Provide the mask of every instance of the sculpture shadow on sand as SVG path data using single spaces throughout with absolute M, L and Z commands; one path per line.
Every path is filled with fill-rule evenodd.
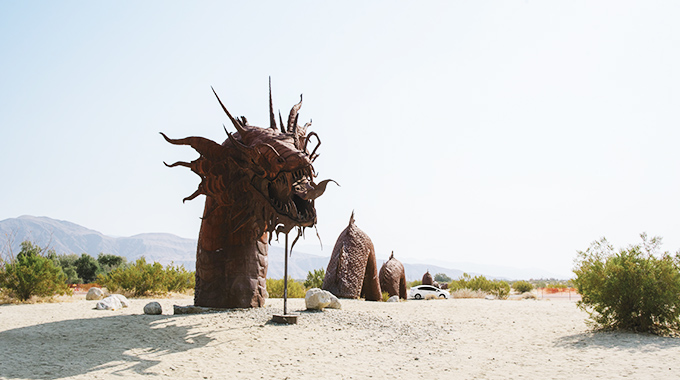
M 127 373 L 146 375 L 154 375 L 147 369 L 160 363 L 164 356 L 202 348 L 214 339 L 205 334 L 192 332 L 193 326 L 182 325 L 178 322 L 182 317 L 167 315 L 119 315 L 96 318 L 73 319 L 17 328 L 0 332 L 0 374 L 7 379 L 27 378 L 58 379 L 81 375 L 104 369 L 108 372 L 118 373 L 123 376 Z

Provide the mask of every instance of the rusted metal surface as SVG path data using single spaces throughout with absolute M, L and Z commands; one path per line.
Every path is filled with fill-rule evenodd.
M 382 292 L 387 292 L 390 297 L 396 295 L 403 299 L 407 299 L 407 294 L 405 272 L 403 264 L 394 257 L 393 251 L 388 261 L 383 264 L 379 273 L 380 286 Z
M 228 138 L 221 144 L 202 137 L 172 139 L 161 133 L 170 144 L 190 146 L 200 154 L 199 158 L 190 162 L 177 162 L 167 167 L 183 166 L 189 168 L 201 178 L 197 190 L 183 201 L 191 200 L 200 195 L 207 196 L 198 240 L 196 268 L 195 306 L 222 308 L 242 308 L 263 306 L 267 297 L 266 285 L 268 245 L 274 232 L 287 233 L 295 227 L 299 237 L 305 227 L 315 226 L 317 218 L 314 202 L 324 191 L 329 180 L 315 183 L 316 175 L 312 164 L 318 155 L 316 151 L 321 142 L 315 132 L 306 133 L 311 121 L 303 126 L 298 125 L 298 113 L 303 99 L 292 108 L 285 125 L 279 112 L 280 126 L 276 121 L 272 107 L 270 82 L 269 95 L 269 128 L 263 128 L 249 125 L 245 117 L 234 118 L 213 90 L 220 105 L 236 130 L 232 133 L 225 130 Z
M 425 285 L 433 285 L 433 278 L 431 274 L 430 275 L 429 270 L 423 275 L 422 280 L 422 284 Z
M 352 213 L 348 227 L 341 233 L 334 247 L 325 275 L 323 286 L 323 290 L 328 290 L 336 296 L 343 298 L 364 298 L 371 301 L 377 301 L 382 299 L 381 290 L 379 281 L 374 247 L 371 238 L 356 226 L 354 219 L 354 213 Z

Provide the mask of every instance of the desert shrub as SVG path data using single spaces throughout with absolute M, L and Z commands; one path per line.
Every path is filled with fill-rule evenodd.
M 448 283 L 452 281 L 452 280 L 449 276 L 444 273 L 436 273 L 434 277 L 434 281 L 436 281 L 439 283 Z
M 83 279 L 83 282 L 88 283 L 94 282 L 96 280 L 98 272 L 100 268 L 98 261 L 93 257 L 85 253 L 84 253 L 74 262 L 78 276 Z
M 63 254 L 61 255 L 57 255 L 53 261 L 60 266 L 62 270 L 66 276 L 66 284 L 83 284 L 83 279 L 78 276 L 76 265 L 76 261 L 80 258 L 75 254 Z
M 528 299 L 536 300 L 537 298 L 537 297 L 534 293 L 528 292 L 526 292 L 521 294 L 521 299 L 525 300 Z
M 75 267 L 68 267 L 66 268 L 62 268 L 62 270 L 66 276 L 66 280 L 65 280 L 67 284 L 83 284 L 83 279 L 79 277 Z
M 415 286 L 422 285 L 422 280 L 414 280 L 414 281 L 407 283 L 408 286 L 406 287 L 411 288 Z
M 677 331 L 680 327 L 680 254 L 671 255 L 667 252 L 659 255 L 658 250 L 662 240 L 658 236 L 648 240 L 646 234 L 641 234 L 642 244 L 633 245 L 615 252 L 613 247 L 603 238 L 592 243 L 586 251 L 579 251 L 574 270 L 576 277 L 573 281 L 582 298 L 576 305 L 589 313 L 592 322 L 598 327 L 657 333 Z
M 467 282 L 466 287 L 475 290 L 480 290 L 484 291 L 489 292 L 493 289 L 492 282 L 484 276 L 480 275 L 474 277 L 469 281 Z
M 436 300 L 440 298 L 437 295 L 433 294 L 427 294 L 426 296 L 425 294 L 424 300 Z
M 520 281 L 516 281 L 512 283 L 512 288 L 519 293 L 524 293 L 529 292 L 533 290 L 533 286 L 530 282 L 521 280 Z
M 99 253 L 97 260 L 101 268 L 102 267 L 106 267 L 115 268 L 120 266 L 126 263 L 126 259 L 125 257 L 109 254 Z
M 97 279 L 98 283 L 105 287 L 111 292 L 116 292 L 120 290 L 131 293 L 134 296 L 141 296 L 153 294 L 163 294 L 172 291 L 181 292 L 193 287 L 195 285 L 193 272 L 189 272 L 182 266 L 177 267 L 170 265 L 165 269 L 158 261 L 151 264 L 146 262 L 146 258 L 142 257 L 132 264 L 128 266 L 120 266 L 107 274 L 100 274 Z
M 388 302 L 387 301 L 390 297 L 388 292 L 382 291 L 384 292 L 381 292 L 382 297 L 382 301 L 384 302 Z
M 66 275 L 68 284 L 74 284 L 91 283 L 95 281 L 100 274 L 107 274 L 112 270 L 124 264 L 126 259 L 120 256 L 100 254 L 97 259 L 85 253 L 80 256 L 73 254 L 67 254 L 57 255 L 53 258 L 58 264 Z
M 308 272 L 306 280 L 303 284 L 305 288 L 309 289 L 314 288 L 322 288 L 323 282 L 325 275 L 325 270 L 322 268 Z
M 100 253 L 97 258 L 98 263 L 100 268 L 98 275 L 101 274 L 105 275 L 116 269 L 120 267 L 124 268 L 130 265 L 125 257 L 109 254 Z
M 452 292 L 463 289 L 469 289 L 475 291 L 481 291 L 495 296 L 500 299 L 505 299 L 508 297 L 510 290 L 510 286 L 507 282 L 499 280 L 490 280 L 481 275 L 473 277 L 466 273 L 464 273 L 458 280 L 454 280 L 450 283 L 449 288 Z
M 274 298 L 283 298 L 284 294 L 284 279 L 266 279 L 267 290 L 269 297 Z M 287 285 L 288 287 L 288 298 L 304 298 L 306 294 L 306 290 L 302 283 L 296 281 L 289 277 Z
M 182 265 L 176 266 L 172 264 L 165 267 L 165 279 L 164 283 L 166 292 L 183 292 L 195 288 L 195 272 L 189 271 Z
M 38 246 L 29 241 L 23 241 L 21 245 L 21 250 L 15 258 L 11 257 L 2 260 L 3 264 L 0 273 L 0 288 L 5 288 L 11 297 L 24 301 L 34 296 L 50 297 L 58 294 L 63 295 L 71 292 L 66 283 L 66 275 L 50 256 L 56 258 L 56 253 L 52 250 L 44 254 L 45 249 Z
M 450 291 L 454 291 L 464 289 L 470 289 L 467 286 L 467 282 L 471 280 L 471 276 L 467 273 L 463 273 L 457 280 L 452 280 L 449 284 L 449 289 Z
M 499 280 L 491 281 L 491 289 L 489 292 L 494 295 L 497 299 L 501 299 L 503 300 L 508 298 L 510 291 L 510 285 L 505 281 Z

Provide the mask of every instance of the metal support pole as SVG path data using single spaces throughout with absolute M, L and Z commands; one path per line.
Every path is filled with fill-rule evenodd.
M 284 315 L 288 315 L 287 310 L 287 294 L 288 294 L 287 290 L 288 270 L 287 271 L 288 263 L 288 233 L 286 233 L 285 238 L 285 250 L 284 271 L 284 290 L 283 297 L 284 295 L 283 313 Z
M 288 273 L 288 258 L 289 254 L 288 245 L 288 234 L 286 233 L 285 243 L 285 247 L 284 272 L 284 287 L 283 296 L 284 300 L 283 307 L 283 315 L 273 315 L 272 321 L 276 323 L 287 324 L 297 324 L 298 315 L 288 315 L 287 306 L 287 299 L 288 291 L 287 287 Z

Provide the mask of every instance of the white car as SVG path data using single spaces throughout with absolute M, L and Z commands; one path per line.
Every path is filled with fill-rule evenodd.
M 431 285 L 418 285 L 413 287 L 409 291 L 409 298 L 418 299 L 422 299 L 431 294 L 436 296 L 436 297 L 448 299 L 450 296 L 449 291 L 440 289 Z

